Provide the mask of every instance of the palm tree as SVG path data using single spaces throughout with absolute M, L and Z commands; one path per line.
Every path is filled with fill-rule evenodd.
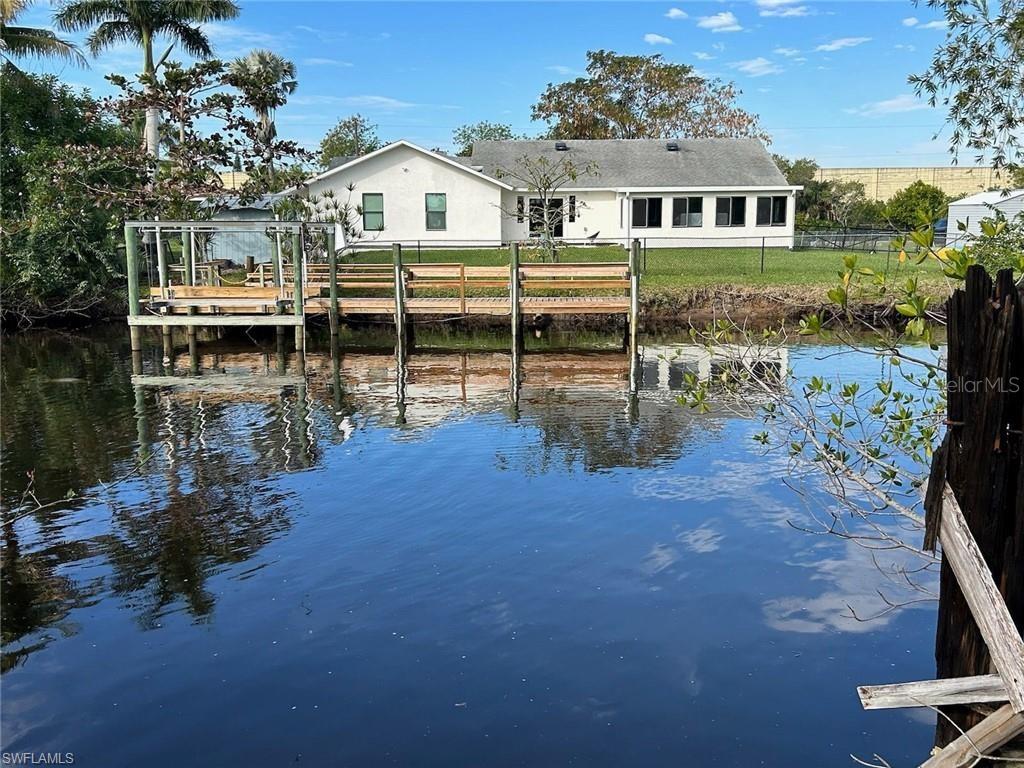
M 55 16 L 58 26 L 66 31 L 92 30 L 86 42 L 93 56 L 116 43 L 133 42 L 143 49 L 143 74 L 151 86 L 155 80 L 156 72 L 177 42 L 187 54 L 197 58 L 209 58 L 212 54 L 212 47 L 207 36 L 198 25 L 205 22 L 230 19 L 238 16 L 239 8 L 232 0 L 66 0 Z M 157 158 L 159 151 L 159 110 L 154 107 L 146 110 L 145 133 L 145 146 L 148 153 Z M 173 41 L 158 62 L 154 60 L 153 40 L 162 35 Z
M 28 7 L 30 0 L 0 0 L 0 58 L 16 70 L 18 70 L 12 59 L 32 57 L 61 59 L 80 66 L 87 66 L 86 59 L 74 44 L 58 37 L 51 31 L 47 29 L 18 26 L 12 25 L 18 15 Z
M 256 113 L 259 125 L 258 140 L 264 151 L 264 157 L 271 181 L 274 175 L 272 142 L 276 136 L 275 111 L 285 104 L 289 95 L 297 89 L 296 71 L 295 64 L 268 50 L 254 50 L 246 56 L 235 60 L 230 64 L 226 81 L 240 91 L 248 104 Z

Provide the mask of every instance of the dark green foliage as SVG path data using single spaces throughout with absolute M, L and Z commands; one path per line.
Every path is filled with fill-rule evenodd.
M 53 185 L 53 170 L 68 162 L 69 147 L 91 146 L 109 148 L 134 147 L 138 142 L 126 129 L 99 118 L 99 104 L 86 93 L 78 93 L 52 76 L 26 76 L 5 67 L 0 77 L 3 110 L 0 149 L 2 248 L 5 257 L 0 265 L 0 286 L 4 320 L 30 321 L 57 311 L 89 311 L 112 299 L 121 276 L 116 248 L 117 212 L 99 207 L 87 191 L 90 180 L 125 178 L 122 166 L 84 166 L 74 169 L 82 184 L 70 188 Z
M 896 229 L 909 230 L 924 224 L 929 224 L 946 216 L 949 200 L 948 196 L 938 188 L 919 180 L 894 195 L 885 206 L 886 217 Z

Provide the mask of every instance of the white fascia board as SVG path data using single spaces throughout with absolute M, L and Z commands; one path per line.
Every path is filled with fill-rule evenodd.
M 469 174 L 508 190 L 513 189 L 510 185 L 439 154 L 430 151 L 405 140 L 399 140 L 372 152 L 354 159 L 344 164 L 320 173 L 304 181 L 303 184 L 307 186 L 311 184 L 322 180 L 342 171 L 347 170 L 363 162 L 401 146 L 406 147 L 454 167 Z

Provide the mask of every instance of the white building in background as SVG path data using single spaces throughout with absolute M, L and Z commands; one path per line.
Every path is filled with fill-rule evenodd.
M 627 244 L 633 238 L 646 239 L 648 247 L 760 246 L 793 247 L 796 187 L 788 184 L 763 145 L 755 139 L 673 140 L 486 141 L 475 143 L 471 157 L 450 157 L 401 140 L 359 158 L 340 158 L 333 167 L 309 179 L 297 191 L 306 198 L 318 198 L 329 190 L 338 201 L 359 212 L 356 228 L 362 232 L 360 242 L 384 245 L 396 242 L 438 246 L 493 246 L 538 235 L 527 212 L 541 202 L 500 171 L 515 169 L 523 157 L 572 160 L 578 170 L 592 165 L 596 170 L 562 186 L 552 202 L 564 213 L 555 235 L 568 241 Z
M 950 203 L 947 216 L 947 244 L 954 245 L 979 236 L 981 232 L 981 221 L 985 219 L 995 219 L 1001 212 L 1009 221 L 1024 213 L 1024 189 L 1006 192 L 1000 191 L 981 192 Z M 965 225 L 965 231 L 960 230 L 960 224 Z

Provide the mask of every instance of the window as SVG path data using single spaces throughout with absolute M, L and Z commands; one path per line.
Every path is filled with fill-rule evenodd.
M 362 198 L 363 226 L 364 231 L 382 231 L 384 228 L 384 219 L 383 194 L 377 193 L 363 193 Z
M 426 199 L 426 230 L 446 230 L 446 193 L 427 193 L 425 197 Z
M 716 199 L 716 226 L 744 226 L 745 222 L 746 197 L 721 197 Z
M 551 236 L 558 238 L 563 237 L 563 200 L 559 198 L 552 198 L 547 201 L 548 212 L 547 217 L 548 221 L 551 226 Z M 545 220 L 543 201 L 539 198 L 531 198 L 529 202 L 530 211 L 529 234 L 534 235 L 543 235 Z
M 772 197 L 757 197 L 757 205 L 756 224 L 759 226 L 781 226 L 786 224 L 786 216 L 787 198 L 784 196 L 774 196 Z
M 525 219 L 525 205 L 523 196 L 518 196 L 516 205 L 517 217 L 517 223 L 523 223 Z
M 687 198 L 673 198 L 672 223 L 672 227 L 701 227 L 703 223 L 702 218 L 703 198 L 699 197 L 691 197 Z
M 638 228 L 657 228 L 662 226 L 662 198 L 633 198 L 632 203 L 632 226 Z
M 575 222 L 577 214 L 576 195 L 570 195 L 568 199 L 569 199 L 568 208 L 568 218 L 569 222 Z

